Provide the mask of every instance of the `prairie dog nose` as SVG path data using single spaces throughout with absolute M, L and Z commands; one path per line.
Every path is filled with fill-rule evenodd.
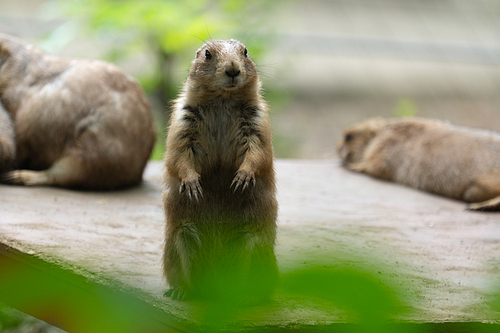
M 240 73 L 240 67 L 238 62 L 231 61 L 227 61 L 224 66 L 226 75 L 229 77 L 233 78 L 239 75 Z

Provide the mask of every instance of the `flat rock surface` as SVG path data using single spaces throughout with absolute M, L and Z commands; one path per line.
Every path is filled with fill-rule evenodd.
M 395 319 L 413 322 L 469 322 L 500 321 L 500 314 L 489 306 L 491 296 L 499 292 L 500 260 L 500 213 L 468 212 L 463 203 L 436 196 L 345 170 L 337 160 L 308 161 L 302 160 L 277 160 L 276 167 L 278 180 L 279 226 L 276 251 L 282 273 L 328 263 L 341 267 L 361 267 L 397 287 L 394 292 L 405 301 L 408 311 L 397 315 Z M 161 162 L 150 162 L 145 173 L 145 181 L 140 187 L 116 192 L 84 192 L 53 188 L 34 188 L 0 185 L 0 242 L 109 286 L 138 293 L 139 297 L 186 322 L 194 321 L 191 304 L 165 299 L 163 294 L 167 287 L 162 277 L 161 262 L 164 228 L 161 200 Z M 258 309 L 254 315 L 241 318 L 242 325 L 267 325 L 328 324 L 347 320 L 343 310 L 325 306 L 321 301 L 289 296 L 278 290 L 273 302 Z

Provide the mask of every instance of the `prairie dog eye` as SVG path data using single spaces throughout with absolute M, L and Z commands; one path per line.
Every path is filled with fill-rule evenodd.
M 205 56 L 206 59 L 211 59 L 212 57 L 211 53 L 207 50 L 206 49 Z
M 244 56 L 247 57 L 248 55 L 247 49 L 245 47 L 244 52 Z
M 352 140 L 353 139 L 353 135 L 351 134 L 346 134 L 345 137 L 345 142 L 348 142 Z

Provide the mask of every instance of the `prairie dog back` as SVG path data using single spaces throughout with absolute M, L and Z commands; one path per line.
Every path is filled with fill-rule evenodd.
M 11 119 L 16 141 L 16 152 L 14 170 L 3 175 L 3 180 L 14 184 L 33 185 L 48 185 L 97 189 L 110 189 L 138 184 L 142 179 L 142 173 L 153 148 L 156 136 L 152 115 L 146 98 L 137 82 L 115 66 L 106 62 L 77 59 L 67 59 L 47 54 L 10 36 L 0 34 L 0 101 L 4 108 L 0 112 Z

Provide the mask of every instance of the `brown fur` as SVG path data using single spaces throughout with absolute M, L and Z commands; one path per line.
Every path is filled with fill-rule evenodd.
M 11 117 L 3 107 L 0 102 L 0 175 L 3 173 L 12 169 L 14 165 L 16 153 L 16 148 L 14 128 Z
M 381 118 L 373 118 L 352 126 L 345 130 L 344 136 L 339 143 L 339 154 L 345 165 L 350 169 L 369 174 L 375 177 L 399 183 L 422 190 L 471 203 L 469 209 L 497 209 L 500 193 L 500 134 L 486 131 L 455 126 L 441 121 L 415 118 L 385 120 Z
M 209 298 L 215 297 L 238 298 L 244 301 L 266 299 L 271 293 L 277 280 L 277 266 L 274 251 L 277 211 L 271 130 L 267 106 L 260 94 L 260 83 L 255 65 L 247 55 L 244 45 L 235 40 L 221 41 L 212 40 L 204 44 L 197 52 L 182 93 L 174 104 L 167 140 L 167 150 L 165 156 L 165 187 L 163 199 L 166 216 L 166 239 L 164 257 L 164 271 L 171 290 L 167 293 L 175 299 L 182 299 L 186 296 Z
M 149 106 L 145 97 L 138 84 L 113 65 L 99 61 L 91 61 L 75 59 L 65 59 L 49 55 L 10 36 L 0 33 L 0 101 L 3 106 L 0 111 L 0 168 L 4 164 L 2 172 L 15 169 L 3 175 L 3 180 L 14 184 L 35 185 L 48 185 L 94 189 L 107 189 L 140 184 L 145 165 L 150 156 L 156 135 Z M 16 149 L 11 148 L 14 132 Z M 15 163 L 10 162 L 14 153 Z M 2 118 L 10 118 L 5 124 Z

